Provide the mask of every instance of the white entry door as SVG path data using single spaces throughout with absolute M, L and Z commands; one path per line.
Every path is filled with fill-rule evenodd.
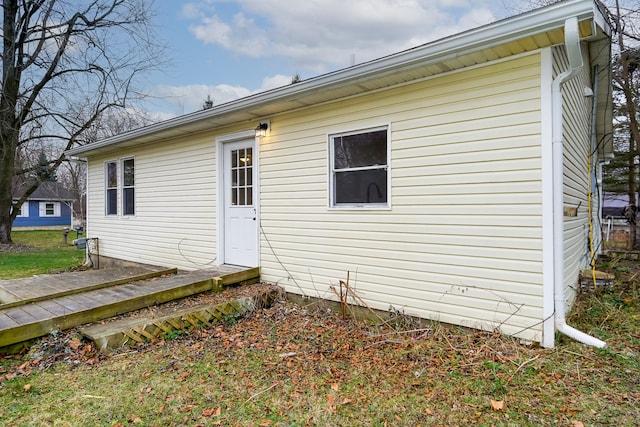
M 242 266 L 253 267 L 258 266 L 258 223 L 256 204 L 256 165 L 254 161 L 255 147 L 254 139 L 225 143 L 223 147 L 223 164 L 224 212 L 224 263 Z

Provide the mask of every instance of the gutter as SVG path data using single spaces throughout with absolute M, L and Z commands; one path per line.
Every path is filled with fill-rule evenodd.
M 606 346 L 605 342 L 569 326 L 566 322 L 566 307 L 564 285 L 564 216 L 563 209 L 564 205 L 563 158 L 563 128 L 562 93 L 561 88 L 562 84 L 576 76 L 582 69 L 583 65 L 578 26 L 578 19 L 575 17 L 565 20 L 565 41 L 569 62 L 569 68 L 554 78 L 552 85 L 552 116 L 553 200 L 553 241 L 554 255 L 553 259 L 554 279 L 554 292 L 555 326 L 558 331 L 582 343 L 601 348 Z
M 128 141 L 203 121 L 214 121 L 222 115 L 243 111 L 249 113 L 255 121 L 264 116 L 273 116 L 274 112 L 264 113 L 261 109 L 275 102 L 284 102 L 299 101 L 306 96 L 313 96 L 340 87 L 360 84 L 374 77 L 392 75 L 400 71 L 420 67 L 426 64 L 443 62 L 485 49 L 492 48 L 517 40 L 528 35 L 542 34 L 559 28 L 566 16 L 575 16 L 580 20 L 595 19 L 593 2 L 589 0 L 565 0 L 554 5 L 538 9 L 457 34 L 420 46 L 347 68 L 322 75 L 294 84 L 255 94 L 207 109 L 181 116 L 134 130 L 83 146 L 72 148 L 64 153 L 69 156 L 82 156 L 91 151 Z

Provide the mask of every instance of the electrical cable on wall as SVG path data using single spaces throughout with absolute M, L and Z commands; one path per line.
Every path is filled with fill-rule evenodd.
M 206 267 L 212 265 L 217 260 L 217 256 L 215 257 L 210 261 L 204 264 L 198 263 L 190 259 L 182 252 L 181 245 L 185 240 L 190 240 L 187 238 L 183 238 L 178 242 L 177 247 L 178 251 L 183 258 L 188 262 L 196 266 L 201 267 Z
M 276 253 L 263 228 L 263 227 L 260 221 L 259 225 L 261 234 L 262 234 L 277 262 L 284 270 L 287 274 L 287 278 L 293 281 L 301 292 L 303 296 L 307 296 L 303 289 L 282 262 Z
M 599 86 L 597 77 L 599 74 L 599 65 L 594 65 L 593 75 L 596 76 L 593 86 L 592 109 L 592 126 L 588 154 L 587 159 L 588 165 L 589 189 L 587 195 L 588 214 L 589 236 L 588 236 L 590 256 L 590 262 L 592 279 L 594 288 L 597 286 L 596 279 L 595 252 L 594 247 L 593 203 L 594 180 L 597 188 L 597 179 L 593 174 L 593 164 L 594 152 L 598 148 L 595 140 L 596 134 L 597 103 Z

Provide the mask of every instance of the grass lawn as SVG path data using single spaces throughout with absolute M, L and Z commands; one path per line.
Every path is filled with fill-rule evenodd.
M 568 323 L 606 341 L 609 347 L 599 350 L 558 335 L 555 349 L 542 349 L 496 333 L 477 331 L 430 322 L 418 324 L 415 320 L 401 316 L 381 327 L 352 320 L 343 320 L 321 303 L 301 306 L 287 300 L 216 328 L 192 330 L 187 334 L 101 356 L 92 345 L 72 331 L 54 333 L 33 347 L 28 355 L 0 358 L 0 425 L 23 426 L 210 426 L 468 426 L 635 426 L 640 418 L 640 267 L 637 262 L 615 261 L 604 267 L 619 276 L 616 285 L 580 295 Z
M 13 240 L 19 250 L 0 251 L 0 280 L 27 277 L 38 274 L 63 271 L 84 263 L 84 251 L 77 249 L 70 243 L 76 234 L 72 231 L 69 236 L 69 244 L 63 244 L 62 230 L 52 230 L 50 231 L 15 231 L 11 234 Z M 33 250 L 24 250 L 24 246 L 29 246 Z

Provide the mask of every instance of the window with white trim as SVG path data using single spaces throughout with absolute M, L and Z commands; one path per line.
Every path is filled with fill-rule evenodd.
M 118 184 L 117 161 L 109 161 L 105 163 L 105 215 L 118 215 Z
M 29 217 L 29 202 L 27 201 L 25 201 L 21 206 L 19 211 L 16 217 Z
M 123 173 L 122 182 L 122 215 L 135 215 L 135 189 L 134 185 L 135 163 L 133 158 L 129 158 L 122 160 L 122 175 Z
M 39 217 L 60 217 L 61 215 L 60 206 L 60 202 L 46 202 L 44 201 L 39 203 Z
M 331 207 L 353 207 L 376 208 L 389 206 L 389 160 L 390 156 L 388 126 L 364 130 L 330 135 L 330 181 Z

